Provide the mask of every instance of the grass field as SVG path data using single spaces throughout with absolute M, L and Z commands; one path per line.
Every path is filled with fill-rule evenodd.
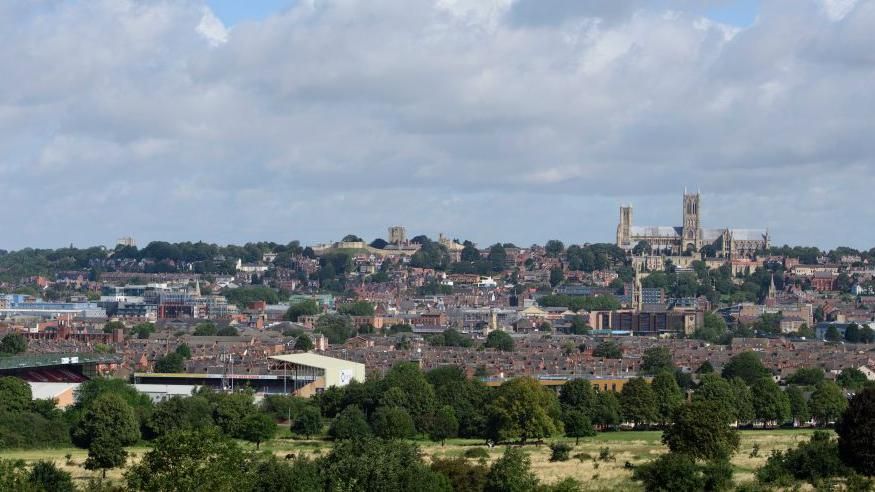
M 530 454 L 535 472 L 545 482 L 552 482 L 571 476 L 583 482 L 588 490 L 641 490 L 631 479 L 631 471 L 625 467 L 626 461 L 633 465 L 643 463 L 666 451 L 660 440 L 662 434 L 658 431 L 616 432 L 601 433 L 594 437 L 581 440 L 574 448 L 570 455 L 585 454 L 590 456 L 563 462 L 549 462 L 550 451 L 547 445 L 526 445 L 525 450 Z M 736 472 L 735 483 L 752 482 L 754 471 L 765 462 L 772 450 L 789 448 L 807 439 L 812 431 L 807 429 L 791 430 L 772 430 L 741 431 L 741 447 L 731 460 Z M 82 468 L 87 452 L 74 448 L 39 450 L 0 450 L 0 459 L 21 459 L 26 461 L 49 460 L 71 473 L 77 481 L 86 481 L 100 475 Z M 282 456 L 291 453 L 314 457 L 327 453 L 331 447 L 331 442 L 319 440 L 300 440 L 281 437 L 262 444 L 261 449 Z M 452 439 L 443 446 L 429 441 L 417 441 L 426 458 L 461 456 L 465 450 L 474 447 L 485 447 L 483 441 L 475 440 Z M 148 447 L 128 448 L 132 461 L 137 461 L 148 451 Z M 600 451 L 607 447 L 614 460 L 598 461 Z M 488 449 L 491 461 L 501 456 L 503 447 Z M 120 480 L 124 470 L 112 470 L 107 475 L 110 480 Z M 750 456 L 755 445 L 760 446 L 757 456 Z M 288 435 L 288 429 L 283 427 L 277 435 Z M 558 439 L 574 446 L 574 439 Z M 245 442 L 246 447 L 255 447 Z

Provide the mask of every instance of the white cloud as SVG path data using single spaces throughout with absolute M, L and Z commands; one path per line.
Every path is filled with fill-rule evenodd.
M 697 2 L 681 2 L 669 13 L 645 2 L 394 0 L 302 2 L 276 16 L 235 26 L 230 34 L 200 1 L 107 0 L 35 3 L 23 0 L 2 3 L 0 61 L 15 69 L 0 80 L 0 171 L 4 184 L 0 207 L 12 210 L 39 194 L 40 203 L 27 218 L 6 217 L 4 247 L 108 242 L 123 231 L 147 239 L 236 241 L 259 239 L 325 241 L 352 231 L 368 237 L 384 234 L 389 223 L 405 223 L 411 230 L 469 238 L 482 243 L 503 239 L 525 244 L 558 236 L 567 241 L 611 240 L 618 203 L 635 201 L 637 221 L 675 223 L 684 184 L 705 191 L 705 224 L 710 226 L 769 227 L 778 242 L 871 246 L 875 233 L 853 224 L 871 223 L 875 212 L 848 197 L 867 196 L 874 178 L 875 95 L 874 2 L 861 2 L 829 16 L 822 0 L 775 0 L 765 3 L 753 27 L 739 30 L 702 18 Z

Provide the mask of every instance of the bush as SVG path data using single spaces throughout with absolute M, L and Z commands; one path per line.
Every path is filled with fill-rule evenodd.
M 813 484 L 822 479 L 847 475 L 849 471 L 839 458 L 837 442 L 826 431 L 816 431 L 809 441 L 786 451 L 774 451 L 765 464 L 756 474 L 757 478 L 761 483 L 785 486 L 794 480 L 802 480 Z
M 470 448 L 465 450 L 463 454 L 464 458 L 477 459 L 488 459 L 490 455 L 488 451 L 484 448 L 480 447 Z
M 590 454 L 586 453 L 578 453 L 572 456 L 574 458 L 580 461 L 581 463 L 585 461 L 589 461 L 593 460 L 593 458 Z
M 613 454 L 612 455 L 609 447 L 604 447 L 600 449 L 599 454 L 599 460 L 604 461 L 614 461 L 615 459 L 614 455 Z
M 558 442 L 550 445 L 551 453 L 550 460 L 551 462 L 562 461 L 568 461 L 570 456 L 570 451 L 572 450 L 572 446 L 562 442 Z
M 442 474 L 448 477 L 455 492 L 478 492 L 482 491 L 485 485 L 488 469 L 484 463 L 473 464 L 461 457 L 444 459 L 438 458 L 433 459 L 431 466 L 432 471 Z

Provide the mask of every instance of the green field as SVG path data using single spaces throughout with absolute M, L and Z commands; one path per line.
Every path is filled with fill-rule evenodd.
M 588 439 L 582 439 L 572 452 L 572 456 L 579 454 L 590 455 L 564 462 L 549 462 L 550 451 L 547 445 L 526 444 L 525 449 L 531 456 L 534 470 L 544 482 L 554 482 L 570 475 L 583 482 L 588 490 L 640 490 L 639 486 L 630 480 L 632 472 L 624 466 L 626 462 L 636 465 L 647 461 L 667 450 L 660 442 L 661 434 L 658 430 L 633 432 L 607 432 Z M 741 447 L 731 460 L 736 470 L 735 483 L 752 482 L 754 470 L 763 464 L 773 449 L 787 449 L 807 439 L 812 430 L 806 429 L 741 431 Z M 70 472 L 79 482 L 98 477 L 99 473 L 87 471 L 82 466 L 87 454 L 85 450 L 73 448 L 39 450 L 0 450 L 0 459 L 21 459 L 27 461 L 50 460 Z M 261 450 L 281 456 L 291 454 L 315 457 L 328 453 L 332 442 L 321 440 L 303 440 L 279 437 L 261 445 Z M 427 457 L 442 457 L 459 456 L 472 447 L 485 447 L 484 442 L 479 440 L 451 439 L 444 446 L 428 441 L 417 441 Z M 149 447 L 128 447 L 134 461 L 139 460 Z M 609 461 L 596 460 L 603 448 L 608 448 L 613 459 Z M 488 449 L 491 460 L 500 457 L 503 447 Z M 111 470 L 107 476 L 113 480 L 120 480 L 124 470 Z M 755 444 L 759 445 L 758 457 L 749 456 Z M 281 427 L 278 436 L 288 436 L 288 427 Z M 574 445 L 574 440 L 563 438 L 557 439 Z M 250 443 L 242 443 L 246 447 L 255 448 Z

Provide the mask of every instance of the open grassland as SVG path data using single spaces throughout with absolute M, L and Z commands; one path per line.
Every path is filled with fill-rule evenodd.
M 555 439 L 540 445 L 528 443 L 524 448 L 531 458 L 534 471 L 543 481 L 551 483 L 569 476 L 580 480 L 588 490 L 640 490 L 640 486 L 630 480 L 632 472 L 626 463 L 634 466 L 645 462 L 666 451 L 660 440 L 662 434 L 658 431 L 608 432 L 582 440 L 576 446 L 573 439 Z M 769 430 L 741 431 L 741 447 L 731 460 L 736 470 L 735 483 L 752 482 L 754 471 L 765 462 L 772 450 L 789 448 L 807 439 L 812 430 Z M 61 448 L 40 450 L 0 450 L 0 459 L 20 459 L 30 462 L 41 460 L 52 461 L 70 473 L 80 483 L 99 477 L 100 473 L 86 470 L 82 467 L 88 452 L 75 448 Z M 261 450 L 282 457 L 291 454 L 315 458 L 330 451 L 331 442 L 322 440 L 302 440 L 280 437 L 261 445 Z M 460 456 L 468 449 L 482 447 L 488 451 L 490 462 L 501 456 L 503 446 L 488 448 L 480 440 L 451 439 L 445 445 L 424 441 L 417 441 L 427 459 Z M 569 462 L 550 462 L 549 442 L 561 441 L 574 445 Z M 148 451 L 147 447 L 128 448 L 131 458 L 128 463 L 137 461 Z M 116 469 L 108 472 L 107 479 L 120 482 L 124 470 Z M 606 460 L 599 458 L 606 448 L 610 458 Z M 287 428 L 281 428 L 279 436 L 289 435 Z M 255 448 L 248 443 L 242 443 L 248 447 Z

